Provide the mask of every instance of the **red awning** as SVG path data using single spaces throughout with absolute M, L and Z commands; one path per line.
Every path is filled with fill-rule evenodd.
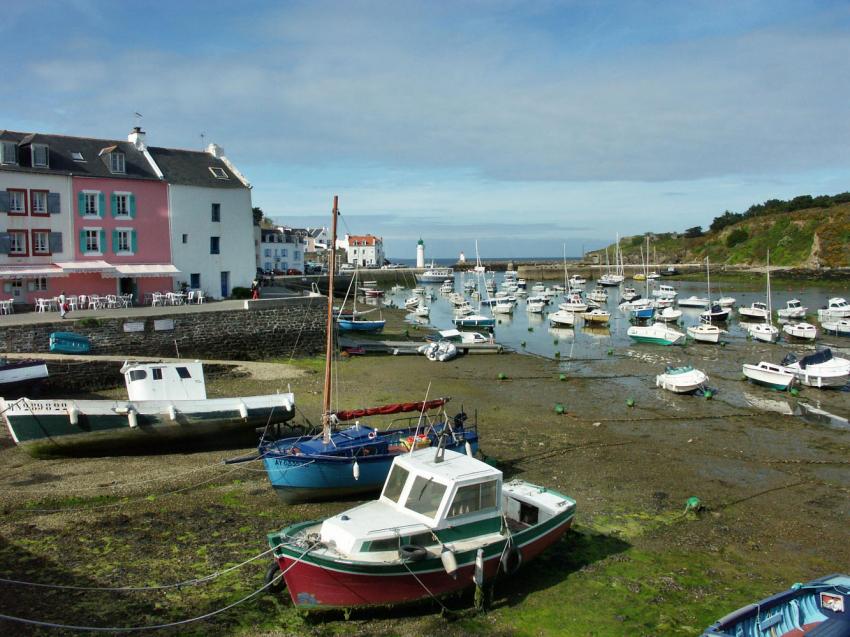
M 451 398 L 440 398 L 428 401 L 389 404 L 377 407 L 343 411 L 336 412 L 335 416 L 341 422 L 348 421 L 368 416 L 379 415 L 389 415 L 407 412 L 417 412 L 426 411 L 440 407 L 448 402 Z

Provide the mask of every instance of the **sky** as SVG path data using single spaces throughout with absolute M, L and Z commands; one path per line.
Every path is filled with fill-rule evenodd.
M 424 239 L 428 258 L 473 254 L 477 239 L 482 257 L 527 257 L 572 254 L 611 243 L 617 235 L 683 230 L 767 199 L 850 191 L 850 3 L 806 0 L 666 1 L 477 0 L 290 2 L 233 1 L 123 2 L 89 0 L 4 0 L 0 30 L 4 42 L 19 42 L 15 52 L 0 59 L 5 91 L 0 104 L 0 128 L 119 139 L 140 122 L 151 145 L 196 149 L 215 141 L 251 182 L 253 202 L 281 224 L 327 226 L 333 194 L 340 195 L 341 232 L 382 235 L 388 256 L 413 258 L 417 239 Z

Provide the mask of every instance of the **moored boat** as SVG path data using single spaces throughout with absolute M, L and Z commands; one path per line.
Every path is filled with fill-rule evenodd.
M 768 318 L 769 314 L 767 303 L 755 301 L 750 306 L 746 306 L 738 308 L 738 315 L 749 320 L 765 320 Z
M 777 341 L 779 337 L 779 329 L 775 326 L 769 323 L 748 324 L 747 328 L 748 334 L 755 340 L 763 342 L 773 343 Z
M 837 320 L 823 322 L 821 325 L 824 331 L 830 333 L 842 336 L 850 336 L 850 320 L 844 319 L 839 319 Z
M 401 604 L 437 597 L 490 581 L 500 573 L 511 574 L 556 542 L 570 528 L 575 514 L 576 501 L 558 492 L 518 480 L 502 484 L 502 472 L 472 457 L 447 450 L 424 449 L 395 458 L 379 500 L 368 502 L 321 521 L 295 524 L 267 537 L 293 603 L 303 609 L 341 608 Z
M 477 314 L 471 314 L 461 317 L 457 316 L 452 319 L 453 324 L 459 327 L 495 327 L 495 318 Z
M 430 268 L 415 276 L 419 282 L 426 283 L 441 283 L 444 281 L 453 277 L 453 270 L 449 267 L 434 267 L 433 262 Z
M 788 323 L 782 326 L 783 333 L 794 338 L 804 340 L 815 340 L 817 336 L 817 328 L 811 324 L 803 322 L 797 323 Z
M 80 354 L 85 354 L 91 352 L 91 342 L 88 337 L 70 332 L 52 332 L 49 337 L 49 351 L 55 353 Z
M 680 307 L 691 307 L 704 308 L 708 307 L 709 303 L 709 299 L 693 295 L 686 298 L 677 300 Z
M 597 308 L 584 313 L 581 315 L 584 320 L 589 323 L 594 323 L 602 325 L 607 324 L 610 320 L 610 312 Z
M 757 365 L 749 364 L 743 364 L 742 369 L 744 376 L 753 382 L 773 388 L 773 389 L 786 390 L 795 382 L 795 378 L 794 374 L 786 370 L 782 366 L 761 360 Z
M 44 360 L 28 359 L 18 359 L 12 360 L 0 357 L 0 394 L 9 398 L 11 393 L 29 390 L 41 383 L 48 377 L 48 369 Z
M 850 318 L 850 306 L 844 298 L 840 297 L 833 297 L 829 299 L 826 307 L 818 310 L 818 316 L 821 321 L 825 320 L 846 318 Z
M 551 325 L 556 326 L 561 326 L 572 327 L 575 323 L 575 315 L 572 311 L 568 311 L 561 309 L 548 315 L 548 319 Z
M 797 299 L 791 299 L 786 302 L 786 307 L 782 309 L 777 310 L 777 314 L 780 318 L 787 319 L 800 319 L 805 318 L 808 308 L 803 306 L 801 302 Z
M 718 620 L 702 633 L 702 637 L 801 637 L 805 635 L 829 637 L 847 637 L 850 633 L 850 622 L 847 614 L 850 610 L 850 576 L 834 574 L 803 584 L 794 584 L 789 590 L 748 605 Z
M 701 323 L 701 324 L 687 327 L 686 330 L 687 334 L 696 341 L 699 342 L 715 344 L 719 343 L 722 334 L 726 333 L 726 331 L 712 324 Z
M 787 354 L 782 363 L 786 370 L 792 373 L 803 385 L 820 388 L 829 387 L 844 387 L 850 379 L 850 360 L 833 356 L 831 349 L 827 348 L 798 358 L 792 353 Z
M 672 392 L 682 394 L 693 393 L 704 387 L 708 380 L 707 375 L 703 372 L 690 366 L 681 366 L 679 367 L 667 366 L 664 373 L 656 376 L 656 386 Z
M 666 307 L 661 310 L 657 315 L 657 319 L 664 322 L 675 322 L 679 320 L 683 315 L 682 311 L 671 307 Z
M 627 335 L 631 338 L 639 342 L 649 343 L 668 346 L 671 345 L 681 344 L 685 339 L 685 334 L 674 329 L 663 323 L 657 322 L 649 326 L 634 325 L 630 326 L 627 331 Z

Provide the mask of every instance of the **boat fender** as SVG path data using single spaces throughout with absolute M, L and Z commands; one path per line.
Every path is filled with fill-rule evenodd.
M 134 429 L 138 427 L 137 411 L 131 407 L 127 411 L 128 423 L 130 427 Z
M 512 544 L 508 550 L 503 554 L 500 560 L 500 568 L 505 575 L 512 575 L 518 571 L 522 563 L 522 555 L 520 549 Z
M 240 401 L 238 405 L 238 412 L 240 416 L 243 420 L 248 418 L 248 411 L 247 407 L 244 402 Z
M 400 558 L 404 561 L 414 562 L 423 560 L 427 557 L 428 551 L 423 547 L 411 544 L 407 544 L 399 547 L 398 551 Z
M 473 457 L 473 454 L 472 447 L 468 439 L 465 443 L 465 451 L 467 456 L 471 458 Z
M 480 588 L 484 582 L 484 567 L 483 548 L 478 548 L 476 555 L 473 576 L 473 580 L 476 586 Z
M 177 412 L 175 407 L 173 406 L 175 405 L 169 405 L 168 410 L 168 415 L 170 420 L 172 421 L 176 421 L 177 416 Z
M 267 570 L 265 575 L 264 582 L 267 586 L 267 591 L 273 594 L 278 594 L 286 588 L 286 583 L 284 577 L 279 577 L 280 573 L 280 566 L 278 562 L 274 561 Z
M 377 435 L 377 431 L 375 430 L 373 430 L 369 432 L 368 437 L 371 441 L 372 440 L 376 439 Z
M 440 555 L 443 566 L 446 573 L 456 579 L 456 572 L 458 567 L 455 555 L 453 551 L 444 546 Z
M 355 459 L 355 461 L 352 468 L 353 474 L 355 481 L 358 481 L 360 476 L 360 469 L 359 464 Z
M 68 413 L 69 421 L 71 425 L 77 425 L 79 421 L 79 411 L 76 405 L 70 404 L 67 409 Z

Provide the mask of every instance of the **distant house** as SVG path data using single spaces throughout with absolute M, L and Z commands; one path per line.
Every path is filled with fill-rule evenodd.
M 263 228 L 261 230 L 259 267 L 265 271 L 280 273 L 285 273 L 292 268 L 304 273 L 304 256 L 306 244 L 306 240 L 300 231 L 289 228 L 275 228 L 271 229 Z
M 382 239 L 369 234 L 365 235 L 350 235 L 346 234 L 342 240 L 338 241 L 338 247 L 344 248 L 347 253 L 347 262 L 356 266 L 380 266 L 384 264 L 385 257 Z

